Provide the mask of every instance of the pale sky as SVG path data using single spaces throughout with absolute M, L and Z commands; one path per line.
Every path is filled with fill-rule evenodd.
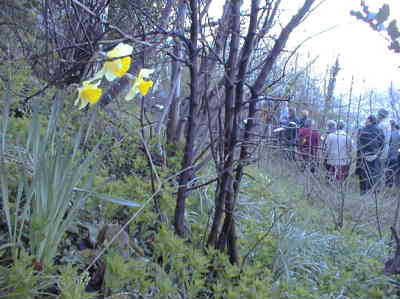
M 340 55 L 341 72 L 339 74 L 338 89 L 349 89 L 351 78 L 354 75 L 358 90 L 371 88 L 385 91 L 392 80 L 396 87 L 400 88 L 400 55 L 388 50 L 389 43 L 382 34 L 372 30 L 368 24 L 358 20 L 350 15 L 351 9 L 360 10 L 360 0 L 328 0 L 295 31 L 289 46 L 294 45 L 304 38 L 336 25 L 338 26 L 328 32 L 322 34 L 307 42 L 300 52 L 310 52 L 312 56 L 319 56 L 317 67 L 321 67 L 321 72 L 325 71 L 327 65 L 333 63 L 337 55 Z M 390 20 L 400 18 L 400 0 L 367 0 L 371 10 L 377 12 L 379 7 L 384 3 L 388 3 L 391 8 L 391 15 Z
M 313 67 L 313 72 L 321 74 L 325 73 L 328 64 L 332 64 L 335 60 L 337 55 L 340 55 L 341 70 L 339 74 L 337 88 L 340 93 L 344 93 L 350 86 L 351 76 L 355 77 L 355 92 L 361 92 L 368 89 L 376 89 L 385 92 L 392 80 L 396 87 L 400 89 L 400 54 L 396 54 L 388 50 L 389 42 L 379 33 L 371 29 L 368 24 L 358 20 L 350 15 L 351 9 L 360 10 L 360 0 L 326 0 L 293 34 L 289 40 L 288 49 L 293 48 L 301 41 L 308 37 L 337 25 L 337 27 L 310 40 L 299 51 L 306 56 L 310 54 L 311 58 L 320 56 Z M 394 18 L 400 19 L 400 0 L 365 0 L 372 11 L 376 12 L 383 3 L 388 3 L 391 8 L 390 20 Z M 281 5 L 284 10 L 284 16 L 291 17 L 305 0 L 284 0 Z M 218 7 L 224 2 L 217 0 L 212 12 L 218 15 Z M 287 19 L 283 16 L 282 20 Z

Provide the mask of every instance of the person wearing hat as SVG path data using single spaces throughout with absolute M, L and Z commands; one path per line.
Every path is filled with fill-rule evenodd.
M 383 130 L 378 127 L 378 120 L 376 116 L 371 115 L 367 118 L 365 126 L 360 129 L 358 133 L 357 146 L 357 164 L 356 173 L 358 174 L 360 181 L 360 193 L 363 195 L 373 188 L 376 184 L 381 176 L 381 168 L 380 157 L 384 146 L 385 136 Z
M 386 187 L 393 187 L 393 185 L 397 187 L 400 186 L 400 165 L 399 161 L 400 155 L 399 151 L 400 149 L 400 138 L 399 125 L 393 120 L 390 121 L 391 131 L 389 146 L 388 155 L 386 163 L 386 170 L 387 168 L 386 177 Z

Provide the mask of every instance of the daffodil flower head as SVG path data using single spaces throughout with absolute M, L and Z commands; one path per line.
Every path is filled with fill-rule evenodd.
M 153 81 L 151 80 L 146 80 L 144 79 L 148 79 L 150 75 L 154 72 L 154 70 L 148 69 L 141 69 L 137 77 L 133 79 L 133 81 L 132 86 L 127 95 L 125 99 L 128 101 L 132 100 L 139 92 L 142 96 L 148 95 L 147 94 L 149 90 L 153 85 Z
M 153 86 L 153 81 L 151 80 L 146 80 L 140 79 L 138 83 L 138 88 L 141 95 L 144 96 L 148 93 L 149 89 Z
M 75 100 L 75 105 L 76 105 L 80 104 L 78 109 L 82 109 L 86 107 L 89 104 L 95 104 L 100 100 L 102 93 L 102 89 L 97 86 L 100 84 L 100 81 L 96 83 L 92 83 L 88 81 L 84 81 L 82 84 L 82 87 L 78 88 L 78 97 L 76 101 Z
M 121 77 L 126 74 L 130 67 L 132 60 L 130 56 L 133 51 L 133 47 L 127 44 L 121 43 L 117 44 L 113 49 L 106 53 L 106 58 L 110 60 L 105 62 L 102 69 L 96 74 L 94 76 L 91 80 L 95 80 L 100 79 L 104 75 L 108 81 L 112 81 L 119 77 Z

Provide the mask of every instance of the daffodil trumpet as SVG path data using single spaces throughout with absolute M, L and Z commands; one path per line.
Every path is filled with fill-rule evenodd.
M 90 81 L 85 81 L 82 83 L 82 87 L 78 88 L 78 97 L 75 102 L 74 105 L 78 105 L 80 102 L 79 108 L 77 109 L 82 109 L 86 107 L 86 106 L 90 104 L 93 105 L 97 103 L 100 100 L 103 90 L 97 86 L 100 84 L 100 81 L 93 83 Z
M 132 61 L 131 56 L 133 51 L 133 47 L 127 44 L 119 43 L 118 45 L 104 55 L 106 59 L 101 70 L 95 74 L 93 78 L 89 81 L 93 81 L 101 79 L 104 76 L 108 81 L 112 81 L 119 77 L 124 76 L 128 71 L 130 67 Z
M 155 70 L 147 69 L 141 69 L 137 77 L 132 77 L 131 75 L 132 82 L 132 86 L 125 98 L 128 101 L 132 100 L 136 95 L 140 93 L 141 96 L 145 96 L 153 85 L 154 84 L 152 80 L 147 80 L 154 71 Z

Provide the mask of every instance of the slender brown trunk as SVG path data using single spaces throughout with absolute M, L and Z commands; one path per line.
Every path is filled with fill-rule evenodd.
M 234 18 L 239 15 L 240 7 L 240 2 L 233 3 L 232 10 L 232 33 L 230 49 L 230 55 L 228 63 L 230 67 L 227 70 L 227 78 L 225 86 L 226 93 L 225 102 L 225 138 L 224 165 L 223 170 L 227 173 L 222 178 L 220 192 L 215 203 L 225 207 L 225 215 L 223 225 L 215 244 L 216 248 L 222 251 L 227 250 L 231 264 L 239 264 L 239 259 L 236 230 L 234 218 L 234 212 L 237 195 L 235 188 L 240 182 L 234 180 L 235 148 L 238 140 L 239 122 L 243 99 L 245 77 L 247 70 L 250 56 L 253 50 L 255 34 L 257 23 L 259 0 L 252 0 L 250 24 L 243 48 L 240 52 L 240 59 L 238 67 L 236 63 L 238 52 L 238 36 L 234 36 L 237 26 L 239 26 L 239 18 Z M 219 224 L 214 226 L 219 229 Z M 236 84 L 232 84 L 233 78 Z M 238 69 L 238 73 L 236 75 L 236 69 Z M 222 220 L 218 218 L 216 220 Z
M 179 107 L 179 99 L 181 91 L 181 62 L 176 59 L 171 63 L 171 89 L 169 97 L 169 103 L 166 109 L 167 109 L 168 117 L 166 127 L 167 143 L 171 145 L 175 144 L 178 139 L 178 129 Z M 187 9 L 187 5 L 184 0 L 180 0 L 175 24 L 175 29 L 179 34 L 183 34 L 184 24 L 184 20 L 186 15 Z M 175 57 L 182 58 L 182 53 L 183 43 L 180 39 L 176 37 L 173 52 Z
M 218 238 L 218 230 L 221 224 L 224 206 L 227 215 L 233 213 L 233 208 L 231 199 L 233 191 L 232 178 L 233 177 L 234 149 L 235 145 L 231 138 L 234 118 L 234 100 L 235 92 L 236 70 L 237 59 L 239 51 L 240 17 L 240 12 L 241 0 L 234 0 L 230 3 L 232 12 L 230 24 L 231 36 L 229 57 L 226 65 L 225 96 L 224 143 L 223 160 L 223 173 L 219 183 L 220 184 L 219 191 L 215 199 L 215 205 L 216 209 L 211 230 L 208 241 L 208 244 L 216 247 L 223 251 L 226 244 L 226 235 L 228 228 L 224 225 Z
M 182 172 L 179 179 L 179 184 L 175 214 L 175 232 L 180 236 L 184 236 L 185 232 L 184 220 L 185 210 L 185 201 L 187 197 L 188 182 L 191 180 L 193 173 L 194 147 L 195 139 L 195 132 L 197 127 L 196 120 L 198 108 L 198 78 L 199 74 L 198 69 L 198 41 L 199 35 L 198 2 L 197 0 L 190 0 L 191 15 L 191 27 L 189 51 L 190 65 L 189 67 L 190 71 L 190 79 L 191 81 L 190 90 L 188 124 L 186 136 L 186 142 L 182 164 Z
M 239 259 L 237 244 L 237 238 L 234 217 L 235 206 L 245 165 L 251 153 L 250 149 L 251 133 L 257 110 L 256 102 L 264 87 L 267 76 L 269 76 L 276 61 L 284 47 L 291 33 L 300 23 L 311 7 L 315 0 L 305 0 L 303 6 L 282 31 L 276 41 L 272 50 L 266 58 L 259 74 L 254 84 L 250 89 L 251 93 L 248 109 L 247 120 L 240 150 L 239 159 L 235 159 L 235 150 L 239 137 L 239 124 L 244 95 L 244 84 L 248 70 L 249 57 L 254 49 L 254 44 L 257 40 L 256 31 L 258 20 L 259 0 L 252 0 L 251 14 L 249 28 L 243 47 L 240 52 L 240 60 L 238 66 L 236 63 L 239 51 L 238 46 L 238 29 L 240 10 L 240 1 L 230 1 L 232 13 L 230 24 L 231 38 L 229 49 L 229 56 L 226 68 L 225 89 L 225 99 L 224 104 L 225 110 L 224 119 L 223 150 L 220 161 L 223 161 L 222 169 L 220 169 L 221 177 L 215 203 L 216 209 L 208 243 L 223 251 L 227 249 L 231 263 L 238 263 Z M 268 21 L 263 26 L 268 29 Z M 235 166 L 236 160 L 240 163 Z M 223 219 L 223 224 L 220 232 L 221 224 Z M 271 15 L 275 14 L 271 10 Z
M 237 144 L 239 127 L 238 123 L 242 105 L 244 93 L 244 83 L 250 56 L 253 50 L 253 45 L 257 23 L 257 19 L 259 6 L 259 0 L 252 0 L 251 11 L 251 17 L 248 32 L 241 53 L 241 58 L 239 64 L 239 69 L 236 81 L 238 82 L 235 91 L 235 105 L 233 125 L 230 136 L 230 147 L 233 152 Z M 237 178 L 232 180 L 231 192 L 226 197 L 226 215 L 218 243 L 218 247 L 222 250 L 224 250 L 226 244 L 231 264 L 232 263 L 236 264 L 239 263 L 239 257 L 237 245 L 237 238 L 234 217 L 234 211 L 238 194 L 238 187 L 240 184 L 240 179 L 238 182 Z M 233 172 L 231 177 L 234 177 Z
M 252 0 L 251 5 L 251 14 L 249 28 L 241 54 L 239 65 L 239 69 L 235 94 L 235 109 L 233 127 L 231 137 L 233 150 L 237 143 L 238 137 L 240 116 L 244 95 L 244 84 L 249 62 L 250 56 L 254 48 L 254 42 L 256 34 L 257 23 L 259 7 L 259 0 Z M 233 181 L 233 191 L 227 202 L 227 213 L 224 224 L 227 231 L 227 248 L 231 263 L 239 264 L 239 259 L 236 230 L 234 219 L 234 210 L 237 200 L 241 178 L 236 175 Z M 239 157 L 239 164 L 241 161 Z
M 254 119 L 256 115 L 257 109 L 256 105 L 258 96 L 263 88 L 266 77 L 269 75 L 279 55 L 283 49 L 292 31 L 298 26 L 305 15 L 310 9 L 315 0 L 306 0 L 302 7 L 281 32 L 272 50 L 266 59 L 264 65 L 251 90 L 251 97 L 248 110 L 247 122 L 246 122 L 242 145 L 240 150 L 239 163 L 236 169 L 236 173 L 233 185 L 233 191 L 234 197 L 230 199 L 233 201 L 233 207 L 239 194 L 240 184 L 243 174 L 246 161 L 249 157 L 249 142 L 251 137 L 251 133 L 254 123 Z M 230 254 L 230 260 L 238 262 L 237 246 L 236 243 L 237 238 L 234 223 L 233 215 L 227 215 L 225 222 L 225 227 L 228 231 L 229 246 L 228 250 Z M 240 109 L 242 103 L 243 91 L 243 87 L 240 83 L 244 79 L 238 80 L 236 104 L 237 109 Z M 244 77 L 247 69 L 247 62 L 248 56 L 244 50 L 240 68 L 238 78 Z M 251 54 L 252 34 L 250 25 L 248 37 L 248 53 Z M 255 1 L 253 1 L 254 9 L 256 9 Z M 230 210 L 227 208 L 227 212 Z M 227 200 L 227 205 L 229 205 Z

